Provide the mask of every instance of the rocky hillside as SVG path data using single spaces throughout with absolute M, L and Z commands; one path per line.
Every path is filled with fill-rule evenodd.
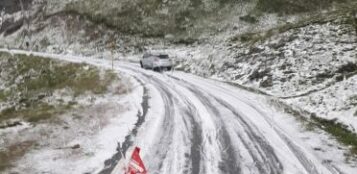
M 277 99 L 294 107 L 307 111 L 312 115 L 330 120 L 337 120 L 348 126 L 349 131 L 357 129 L 355 93 L 357 86 L 356 82 L 357 64 L 357 12 L 357 2 L 353 0 L 195 0 L 104 0 L 100 1 L 92 0 L 45 1 L 31 6 L 30 17 L 25 21 L 18 12 L 5 17 L 6 24 L 0 31 L 0 47 L 11 47 L 41 51 L 71 54 L 82 54 L 89 56 L 125 58 L 129 55 L 139 55 L 148 48 L 169 53 L 177 62 L 177 69 L 207 77 L 223 80 Z
M 163 37 L 170 34 L 178 36 L 183 34 L 191 36 L 199 35 L 198 31 L 205 30 L 202 26 L 204 22 L 213 22 L 221 20 L 225 18 L 224 14 L 241 4 L 234 0 L 181 0 L 177 1 L 169 0 L 149 0 L 145 1 L 137 0 L 123 0 L 119 1 L 113 0 L 98 1 L 94 0 L 81 0 L 74 3 L 68 4 L 65 9 L 70 12 L 77 13 L 88 16 L 97 22 L 104 23 L 115 28 L 124 33 L 139 34 L 145 37 Z M 218 28 L 212 25 L 211 28 Z
M 25 10 L 29 9 L 29 7 L 32 2 L 32 0 L 2 0 L 2 2 L 0 4 L 0 11 L 2 11 L 2 10 L 6 13 L 10 14 L 21 10 L 21 9 L 25 9 Z
M 100 49 L 106 49 L 106 43 L 115 42 L 117 46 L 116 49 L 135 51 L 141 51 L 147 47 L 158 45 L 206 43 L 219 44 L 226 41 L 230 36 L 244 33 L 265 31 L 280 25 L 299 22 L 313 11 L 315 15 L 321 15 L 325 12 L 347 4 L 353 3 L 353 0 L 314 0 L 310 1 L 302 0 L 297 1 L 283 0 L 268 1 L 264 0 L 181 0 L 177 1 L 169 0 L 151 0 L 147 1 L 135 0 L 105 0 L 101 1 L 89 0 L 56 1 L 34 0 L 28 8 L 30 12 L 24 15 L 14 9 L 11 14 L 3 17 L 4 24 L 0 29 L 0 37 L 3 41 L 0 46 L 5 47 L 25 47 L 27 41 L 30 45 L 31 49 L 46 50 L 48 46 L 52 46 L 58 51 L 73 50 L 75 46 L 80 50 L 84 49 L 82 38 L 87 38 L 85 43 L 93 43 Z M 47 39 L 41 36 L 49 34 L 49 29 L 56 39 Z M 82 29 L 80 38 L 72 29 L 77 26 L 77 30 Z M 92 36 L 100 38 L 103 43 L 98 44 L 99 40 Z M 101 32 L 97 26 L 104 27 Z M 90 50 L 97 49 L 90 46 Z M 91 29 L 94 32 L 86 32 Z M 87 49 L 81 52 L 88 52 Z M 80 39 L 80 43 L 75 42 Z

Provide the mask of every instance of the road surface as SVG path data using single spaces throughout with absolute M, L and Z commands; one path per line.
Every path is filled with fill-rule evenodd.
M 317 158 L 302 145 L 295 142 L 296 137 L 285 133 L 274 119 L 263 110 L 259 108 L 259 104 L 249 98 L 244 91 L 216 81 L 205 79 L 192 75 L 180 72 L 169 72 L 159 73 L 141 69 L 136 65 L 124 63 L 117 68 L 134 77 L 156 96 L 160 96 L 153 100 L 149 100 L 149 110 L 145 117 L 153 121 L 139 129 L 139 133 L 135 138 L 136 144 L 142 147 L 144 151 L 143 157 L 151 174 L 181 173 L 198 174 L 217 174 L 221 173 L 238 174 L 242 173 L 253 174 L 267 174 L 300 173 L 316 174 L 343 173 L 339 168 L 323 162 Z
M 127 153 L 135 146 L 141 147 L 143 160 L 150 174 L 284 174 L 329 174 L 350 173 L 341 167 L 327 162 L 317 157 L 311 148 L 300 141 L 296 134 L 287 131 L 283 121 L 277 120 L 274 113 L 267 111 L 267 107 L 257 100 L 260 96 L 217 81 L 207 79 L 181 72 L 166 72 L 160 73 L 142 69 L 137 65 L 130 63 L 116 62 L 115 70 L 126 74 L 136 79 L 144 90 L 141 110 L 137 115 L 138 119 L 130 134 L 125 137 L 125 141 L 120 145 Z M 86 62 L 90 64 L 106 68 L 111 68 L 111 62 L 94 59 L 64 57 L 38 53 L 41 56 L 59 58 L 63 60 L 78 62 Z M 123 158 L 120 152 L 106 161 L 103 168 L 99 173 L 103 174 L 110 173 L 119 173 L 118 162 Z M 18 50 L 16 53 L 25 53 Z

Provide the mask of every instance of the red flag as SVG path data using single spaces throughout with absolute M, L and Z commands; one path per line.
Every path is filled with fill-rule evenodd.
M 132 154 L 131 158 L 129 162 L 128 170 L 127 170 L 126 174 L 147 174 L 147 171 L 141 158 L 139 152 L 140 154 L 140 148 L 136 146 Z

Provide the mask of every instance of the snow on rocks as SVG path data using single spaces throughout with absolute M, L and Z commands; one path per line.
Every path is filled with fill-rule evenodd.
M 246 126 L 253 125 L 251 133 L 265 137 L 267 143 L 271 144 L 286 173 L 296 173 L 307 170 L 317 170 L 323 173 L 329 173 L 336 170 L 341 170 L 348 173 L 352 173 L 356 170 L 348 164 L 343 163 L 343 152 L 347 149 L 338 149 L 335 141 L 328 140 L 328 136 L 312 132 L 308 135 L 297 128 L 301 128 L 293 117 L 288 117 L 278 111 L 272 110 L 266 103 L 264 97 L 218 82 L 201 78 L 190 74 L 175 72 L 162 74 L 139 69 L 139 66 L 127 63 L 120 63 L 119 69 L 130 75 L 134 75 L 138 78 L 148 78 L 148 84 L 146 85 L 149 90 L 151 108 L 148 112 L 148 118 L 138 131 L 139 140 L 135 140 L 143 149 L 143 158 L 147 163 L 149 169 L 157 169 L 158 162 L 163 161 L 161 171 L 182 171 L 180 160 L 185 162 L 184 150 L 190 147 L 187 142 L 181 140 L 188 138 L 187 126 L 183 120 L 184 116 L 182 112 L 185 107 L 175 109 L 177 115 L 171 118 L 163 112 L 176 106 L 165 107 L 162 92 L 159 87 L 167 87 L 168 93 L 180 100 L 190 102 L 186 103 L 199 110 L 194 111 L 202 120 L 197 121 L 201 126 L 207 139 L 199 147 L 204 149 L 205 153 L 200 156 L 206 161 L 202 165 L 207 172 L 217 173 L 219 160 L 221 148 L 227 147 L 212 146 L 218 142 L 209 140 L 215 140 L 221 123 L 212 122 L 211 117 L 221 119 L 229 126 L 228 133 L 236 136 L 248 133 L 241 124 Z M 60 144 L 59 149 L 54 148 L 34 150 L 32 157 L 27 157 L 19 165 L 18 171 L 30 170 L 35 171 L 50 171 L 54 173 L 72 172 L 76 173 L 89 172 L 96 173 L 103 165 L 98 163 L 115 152 L 116 142 L 108 137 L 117 136 L 120 142 L 124 137 L 125 133 L 118 135 L 116 134 L 125 130 L 116 130 L 124 126 L 118 126 L 111 127 L 100 136 L 99 140 L 90 134 L 84 138 L 80 137 L 69 141 L 55 141 L 53 145 Z M 190 92 L 171 76 L 190 82 L 192 87 L 197 86 L 197 90 L 207 93 L 217 102 L 221 100 L 227 102 L 227 106 L 216 109 L 220 114 L 206 112 L 212 105 L 200 102 L 189 95 L 206 97 L 194 91 Z M 168 133 L 163 125 L 165 118 L 175 130 L 165 140 L 173 139 L 173 143 L 163 150 L 169 152 L 161 158 L 154 155 L 164 149 L 153 142 L 162 142 L 159 135 Z M 232 151 L 241 153 L 245 157 L 238 162 L 242 162 L 242 169 L 248 173 L 252 171 L 258 173 L 256 161 L 250 159 L 245 147 L 253 147 L 239 144 L 240 151 Z M 111 67 L 111 62 L 104 60 L 100 60 L 81 57 L 53 55 L 51 57 L 72 61 L 85 62 L 107 68 Z M 135 98 L 135 104 L 131 108 L 137 108 L 142 94 L 141 87 L 134 80 L 134 88 L 140 91 L 131 93 L 138 96 L 128 96 L 128 102 Z M 95 121 L 95 116 L 93 122 L 79 123 L 83 120 L 73 121 L 64 119 L 69 125 L 74 122 L 80 124 L 81 129 L 86 125 L 93 127 L 99 127 L 104 123 Z M 129 121 L 128 125 L 132 125 L 135 117 L 124 114 L 117 121 Z M 101 146 L 108 142 L 113 149 L 103 152 Z M 250 138 L 244 138 L 240 139 L 250 144 L 255 142 Z M 115 115 L 110 123 L 117 124 Z M 246 120 L 238 124 L 237 117 Z M 260 155 L 258 148 L 252 155 Z M 306 158 L 309 167 L 304 169 Z M 62 159 L 64 158 L 71 159 L 71 163 Z M 43 53 L 33 53 L 33 54 L 47 56 Z M 115 109 L 107 112 L 117 113 Z M 328 151 L 329 155 L 324 155 L 324 151 Z M 62 128 L 55 128 L 57 133 Z M 35 165 L 29 162 L 35 160 Z M 54 133 L 53 140 L 58 134 Z M 212 155 L 206 156 L 208 151 Z M 89 111 L 84 114 L 95 112 Z M 259 146 L 265 149 L 266 146 Z M 226 105 L 222 103 L 216 105 Z M 270 160 L 274 156 L 269 156 Z M 173 168 L 171 164 L 176 164 Z M 228 107 L 231 103 L 232 108 Z M 267 164 L 259 163 L 264 166 Z M 157 150 L 150 151 L 153 148 Z M 95 154 L 104 154 L 103 156 Z M 46 161 L 41 163 L 37 161 Z M 21 51 L 13 51 L 18 53 Z M 237 124 L 237 126 L 230 125 Z
M 290 30 L 284 33 L 278 34 L 262 43 L 257 43 L 251 47 L 237 45 L 226 48 L 222 45 L 212 46 L 208 45 L 201 45 L 196 48 L 179 48 L 172 51 L 179 61 L 179 65 L 183 70 L 206 76 L 214 76 L 224 80 L 236 82 L 243 85 L 260 89 L 274 96 L 285 97 L 304 94 L 312 90 L 320 89 L 335 81 L 334 78 L 342 74 L 347 73 L 348 69 L 344 70 L 348 64 L 356 64 L 357 60 L 355 58 L 357 53 L 356 42 L 353 28 L 349 25 L 345 25 L 333 23 L 327 23 L 322 25 L 317 24 Z
M 338 120 L 348 126 L 352 131 L 357 131 L 357 75 L 350 78 L 341 82 L 339 82 L 325 89 L 311 94 L 306 96 L 289 99 L 285 101 L 293 106 L 297 106 L 311 113 L 315 113 L 318 117 L 322 117 L 330 120 L 334 119 Z
M 177 69 L 207 77 L 235 83 L 248 88 L 261 91 L 267 94 L 287 101 L 291 104 L 312 112 L 318 112 L 317 116 L 330 119 L 337 118 L 354 130 L 357 126 L 355 112 L 357 106 L 350 101 L 356 93 L 357 53 L 357 40 L 353 26 L 343 21 L 345 19 L 339 19 L 334 21 L 318 24 L 312 24 L 297 28 L 290 29 L 285 32 L 276 34 L 260 42 L 255 43 L 251 46 L 233 43 L 216 45 L 202 44 L 196 47 L 178 47 L 165 50 L 177 60 Z

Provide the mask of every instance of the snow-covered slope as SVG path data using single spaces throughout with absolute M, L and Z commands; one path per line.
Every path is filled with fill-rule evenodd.
M 249 90 L 265 94 L 288 105 L 293 108 L 309 111 L 303 116 L 309 119 L 311 115 L 339 122 L 355 133 L 357 126 L 355 97 L 356 93 L 357 53 L 356 43 L 357 17 L 355 13 L 356 1 L 326 0 L 326 4 L 316 0 L 309 1 L 305 0 L 294 1 L 290 0 L 229 1 L 203 0 L 160 1 L 152 0 L 148 1 L 110 0 L 97 1 L 93 0 L 85 0 L 73 1 L 66 1 L 49 1 L 47 6 L 37 6 L 45 8 L 37 13 L 33 12 L 34 16 L 30 25 L 21 24 L 21 13 L 8 16 L 14 22 L 10 34 L 0 33 L 0 47 L 11 47 L 66 54 L 90 56 L 103 58 L 128 59 L 138 61 L 138 55 L 148 49 L 168 53 L 177 63 L 176 69 L 181 70 L 202 76 L 232 83 Z M 257 3 L 264 6 L 276 7 L 280 4 L 287 8 L 278 9 L 257 7 Z M 308 7 L 312 4 L 318 4 L 318 7 Z M 25 43 L 30 43 L 28 48 Z M 79 57 L 70 57 L 74 59 Z
M 250 40 L 243 42 L 234 40 L 229 42 L 224 45 L 202 45 L 197 47 L 185 48 L 176 48 L 165 50 L 178 58 L 178 64 L 177 68 L 207 77 L 235 83 L 245 87 L 251 88 L 262 92 L 268 95 L 289 101 L 290 104 L 315 113 L 319 117 L 331 119 L 336 118 L 341 121 L 346 125 L 352 125 L 350 128 L 354 131 L 357 127 L 355 113 L 357 110 L 354 100 L 356 92 L 357 81 L 355 80 L 357 73 L 357 41 L 356 30 L 351 18 L 346 18 L 342 17 L 333 20 L 320 23 L 314 23 L 292 28 L 283 32 L 271 33 L 271 36 L 257 34 L 249 37 Z M 239 37 L 246 37 L 245 34 Z
M 126 146 L 138 145 L 142 148 L 141 155 L 150 173 L 197 173 L 217 174 L 224 173 L 236 173 L 259 174 L 265 173 L 288 174 L 319 174 L 352 173 L 357 172 L 354 164 L 345 163 L 343 154 L 347 149 L 340 145 L 329 136 L 320 131 L 314 132 L 303 130 L 299 122 L 286 114 L 269 106 L 264 96 L 245 91 L 223 83 L 180 72 L 171 72 L 159 73 L 142 69 L 136 64 L 121 62 L 115 62 L 116 65 L 114 69 L 134 77 L 139 90 L 144 89 L 144 93 L 135 92 L 136 96 L 131 96 L 136 99 L 147 96 L 147 103 L 143 102 L 141 106 L 148 106 L 139 112 L 137 116 L 125 115 L 116 121 L 112 119 L 115 128 L 129 126 L 130 132 L 114 128 L 110 133 L 111 137 L 103 136 L 97 143 L 96 138 L 86 141 L 84 151 L 94 152 L 90 147 L 94 145 L 103 145 L 102 142 L 109 142 L 110 149 L 114 148 L 113 136 L 123 143 L 125 152 L 130 153 Z M 61 153 L 51 148 L 45 151 L 36 151 L 18 162 L 18 167 L 10 171 L 39 173 L 50 171 L 54 173 L 76 173 L 91 172 L 97 173 L 98 162 L 103 162 L 104 157 L 109 155 L 99 147 L 97 154 L 104 154 L 97 156 L 90 153 L 84 157 L 71 153 Z M 85 62 L 89 64 L 105 68 L 111 68 L 111 62 L 85 57 L 57 55 L 33 52 L 35 55 L 76 62 Z M 123 158 L 118 152 L 111 159 L 106 160 L 104 168 L 100 173 L 110 173 L 117 161 Z M 25 51 L 12 50 L 11 53 L 29 53 Z M 129 135 L 123 140 L 122 133 Z M 71 161 L 62 160 L 67 156 Z M 128 122 L 119 124 L 119 120 Z M 74 142 L 82 142 L 82 138 Z M 134 118 L 138 121 L 133 125 Z M 76 151 L 72 149 L 68 152 Z
M 39 3 L 32 7 L 34 16 L 28 28 L 25 24 L 9 36 L 4 33 L 0 35 L 0 47 L 17 47 L 41 51 L 79 55 L 88 55 L 109 58 L 125 58 L 129 55 L 139 53 L 147 49 L 157 49 L 168 53 L 174 57 L 178 64 L 177 68 L 189 72 L 204 76 L 236 83 L 243 86 L 256 89 L 273 96 L 283 98 L 296 98 L 320 91 L 333 85 L 338 86 L 356 74 L 356 40 L 354 19 L 349 9 L 353 7 L 353 3 L 347 8 L 337 6 L 335 10 L 323 12 L 311 17 L 311 13 L 280 15 L 265 13 L 257 13 L 257 2 L 259 7 L 268 6 L 267 1 L 243 1 L 238 3 L 233 1 L 221 2 L 212 0 L 208 1 L 201 1 L 185 0 L 176 2 L 172 1 L 149 1 L 145 2 L 133 1 L 116 1 L 106 0 L 100 3 L 96 1 L 87 0 L 83 1 L 48 1 L 46 5 Z M 303 7 L 304 2 L 300 1 L 295 4 L 288 1 L 283 5 Z M 176 14 L 184 15 L 184 20 L 178 19 L 171 24 L 171 20 Z M 354 87 L 345 90 L 347 98 L 352 98 Z M 349 118 L 355 112 L 353 107 L 348 104 L 343 108 L 348 108 Z M 216 11 L 221 14 L 215 18 L 204 14 Z M 271 8 L 276 4 L 281 4 L 286 0 L 277 0 L 270 3 Z M 13 14 L 14 21 L 21 20 L 21 14 Z M 321 117 L 332 118 L 327 114 L 321 114 Z M 138 18 L 134 20 L 130 19 L 134 14 Z M 186 33 L 186 38 L 181 37 L 181 33 Z M 197 12 L 191 8 L 197 6 Z M 184 27 L 176 31 L 177 26 Z M 266 8 L 261 11 L 272 11 Z M 312 5 L 319 2 L 311 1 Z M 328 7 L 333 4 L 324 4 Z M 28 48 L 25 43 L 30 43 Z

